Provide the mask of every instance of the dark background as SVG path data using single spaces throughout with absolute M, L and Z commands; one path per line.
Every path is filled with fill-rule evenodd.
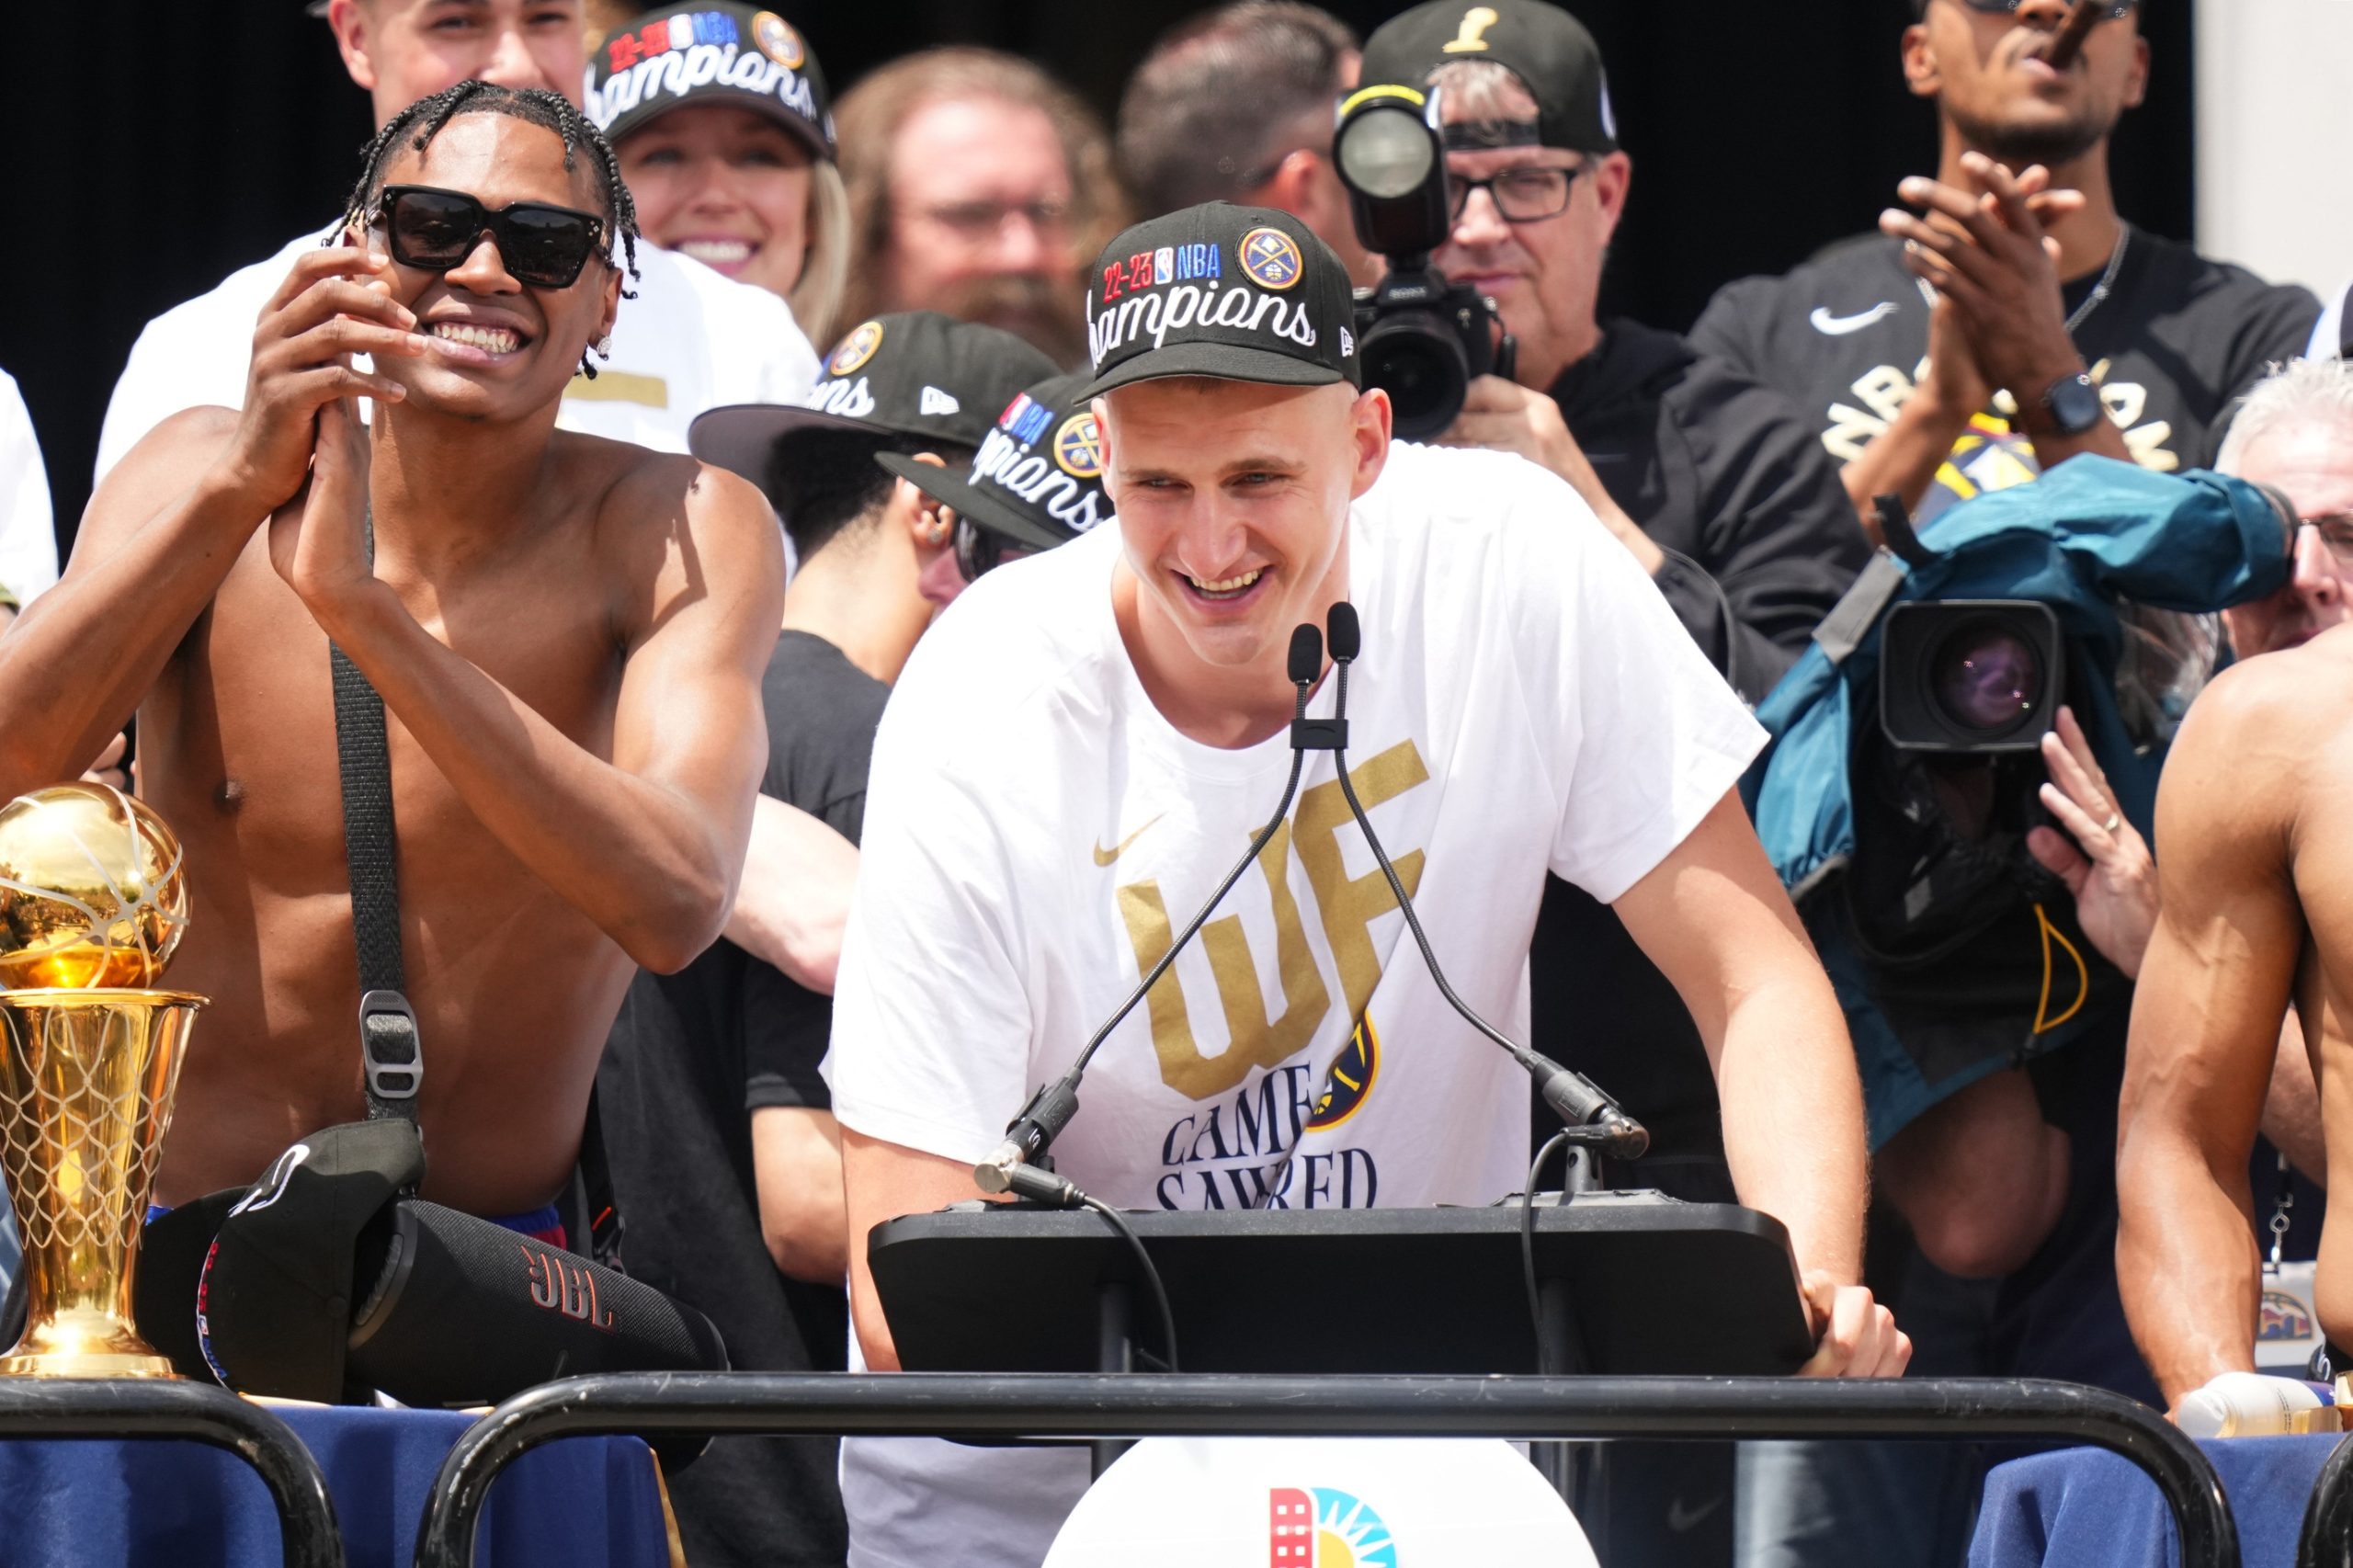
M 230 0 L 218 6 L 133 0 L 127 21 L 78 54 L 15 71 L 0 102 L 0 132 L 11 153 L 6 241 L 0 253 L 0 365 L 22 384 L 46 458 L 63 543 L 86 499 L 99 420 L 132 340 L 147 319 L 333 217 L 357 173 L 357 151 L 370 131 L 366 96 L 346 79 L 324 22 L 305 17 L 299 0 Z M 1630 214 L 1615 244 L 1605 308 L 1681 329 L 1727 278 L 1786 267 L 1833 238 L 1870 227 L 1904 174 L 1934 170 L 1934 118 L 1904 90 L 1896 56 L 1907 0 L 1572 0 L 1608 60 L 1623 142 L 1637 162 Z M 861 6 L 787 1 L 775 7 L 807 32 L 837 93 L 877 62 L 920 43 L 976 41 L 1014 51 L 1053 69 L 1110 116 L 1126 73 L 1164 27 L 1202 6 L 1172 0 L 892 0 Z M 2156 59 L 2149 101 L 2117 136 L 2115 182 L 2120 210 L 2146 228 L 2187 239 L 2193 224 L 2190 12 L 2179 1 L 2150 5 L 2143 20 Z M 1364 31 L 1404 6 L 1404 0 L 1342 0 L 1328 6 Z

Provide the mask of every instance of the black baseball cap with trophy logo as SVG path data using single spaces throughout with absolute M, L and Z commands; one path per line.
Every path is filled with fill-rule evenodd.
M 778 441 L 804 431 L 830 430 L 916 438 L 967 451 L 981 446 L 997 415 L 1022 389 L 1054 373 L 1055 366 L 1043 353 L 1011 333 L 982 324 L 961 322 L 936 312 L 917 311 L 872 317 L 853 328 L 834 347 L 803 404 L 738 404 L 708 410 L 689 426 L 688 444 L 691 453 L 767 486 Z
M 835 157 L 835 130 L 826 82 L 804 38 L 775 12 L 725 0 L 704 0 L 700 4 L 673 5 L 643 12 L 606 37 L 592 57 L 583 107 L 587 117 L 615 145 L 665 113 L 682 107 L 722 106 L 747 108 L 779 121 L 807 144 L 813 155 L 831 161 Z
M 1363 384 L 1353 325 L 1352 283 L 1344 267 L 1323 241 L 1290 213 L 1211 201 L 1147 221 L 1125 231 L 1108 245 L 1089 277 L 1086 304 L 1092 377 L 1078 392 L 1083 400 L 1144 379 L 1193 376 L 1290 385 Z
M 1102 483 L 1103 448 L 1095 417 L 1082 392 L 1087 380 L 1084 374 L 1060 375 L 1029 387 L 1007 403 L 981 444 L 969 476 L 898 453 L 879 453 L 876 461 L 972 522 L 1026 551 L 1049 550 L 1076 538 L 1111 517 L 1112 508 Z
M 1538 121 L 1517 137 L 1499 137 L 1491 130 L 1483 136 L 1468 126 L 1449 128 L 1449 145 L 1484 147 L 1528 143 L 1595 153 L 1618 151 L 1618 130 L 1598 46 L 1587 29 L 1566 11 L 1540 0 L 1496 0 L 1472 6 L 1459 0 L 1433 0 L 1392 17 L 1374 31 L 1365 43 L 1358 79 L 1363 85 L 1392 84 L 1421 88 L 1438 66 L 1461 61 L 1493 61 L 1517 75 L 1539 106 Z

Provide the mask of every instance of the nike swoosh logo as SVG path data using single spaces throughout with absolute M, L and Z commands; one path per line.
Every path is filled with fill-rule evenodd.
M 1817 306 L 1810 316 L 1811 324 L 1819 332 L 1826 335 L 1837 336 L 1848 335 L 1872 324 L 1895 312 L 1898 307 L 1894 301 L 1882 301 L 1870 309 L 1848 316 L 1834 316 L 1826 307 Z
M 1705 1519 L 1722 1505 L 1723 1498 L 1720 1495 L 1695 1508 L 1687 1508 L 1681 1497 L 1672 1498 L 1666 1519 L 1667 1529 L 1672 1533 L 1686 1533 Z
M 1154 817 L 1131 834 L 1114 848 L 1107 850 L 1099 846 L 1093 847 L 1094 862 L 1099 867 L 1109 867 L 1140 837 L 1161 819 L 1160 814 Z

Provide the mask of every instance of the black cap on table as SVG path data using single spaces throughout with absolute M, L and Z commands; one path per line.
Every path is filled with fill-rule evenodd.
M 1618 131 L 1598 47 L 1586 28 L 1566 11 L 1538 0 L 1496 0 L 1473 6 L 1454 0 L 1431 0 L 1385 22 L 1366 40 L 1358 79 L 1362 85 L 1400 85 L 1421 89 L 1437 67 L 1460 61 L 1494 61 L 1518 75 L 1540 108 L 1532 140 L 1540 145 L 1600 154 L 1618 151 Z M 1527 144 L 1532 138 L 1477 134 L 1465 126 L 1449 128 L 1448 144 L 1464 146 Z
M 1077 392 L 1083 400 L 1139 381 L 1178 376 L 1197 376 L 1287 385 L 1362 384 L 1354 334 L 1352 282 L 1337 256 L 1296 217 L 1276 210 L 1212 201 L 1147 221 L 1129 229 L 1109 243 L 1089 278 L 1086 306 L 1093 376 Z
M 779 439 L 811 430 L 835 430 L 885 437 L 905 436 L 971 449 L 981 446 L 998 413 L 1025 388 L 1054 372 L 1055 365 L 1041 351 L 1007 331 L 926 311 L 884 314 L 861 323 L 835 344 L 804 404 L 741 404 L 711 409 L 689 425 L 688 448 L 693 454 L 767 486 L 771 454 Z
M 725 0 L 704 0 L 700 4 L 672 5 L 643 12 L 608 36 L 592 57 L 583 110 L 615 145 L 651 121 L 678 107 L 725 106 L 748 108 L 776 119 L 801 139 L 815 155 L 831 161 L 835 155 L 835 128 L 824 78 L 804 38 L 775 12 Z
M 1027 550 L 1043 551 L 1068 542 L 1110 517 L 1113 509 L 1102 484 L 1103 451 L 1096 419 L 1083 393 L 1087 379 L 1083 373 L 1056 376 L 1030 387 L 1007 404 L 982 443 L 969 477 L 898 453 L 880 453 L 875 460 L 977 525 Z

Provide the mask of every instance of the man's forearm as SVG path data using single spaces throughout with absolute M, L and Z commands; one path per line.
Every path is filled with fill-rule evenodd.
M 327 629 L 476 816 L 531 871 L 649 969 L 675 971 L 719 934 L 741 862 L 731 824 L 712 824 L 682 795 L 592 756 L 487 674 L 425 631 L 389 588 L 381 586 L 355 599 Z
M 2143 1124 L 2128 1126 L 2120 1150 L 2118 1277 L 2129 1325 L 2170 1407 L 2222 1371 L 2251 1370 L 2260 1287 L 2260 1260 L 2250 1216 L 2252 1202 L 2244 1157 L 2221 1179 L 2192 1141 Z
M 826 823 L 765 794 L 757 799 L 743 873 L 723 935 L 743 949 L 776 967 L 803 987 L 828 995 L 833 990 L 858 860 L 857 848 Z
M 127 722 L 228 574 L 267 509 L 209 473 L 102 559 L 63 579 L 26 610 L 0 643 L 0 800 L 79 774 Z
M 1816 971 L 1812 983 L 1782 983 L 1751 991 L 1737 1002 L 1729 1017 L 1717 1070 L 1727 1160 L 1742 1204 L 1774 1215 L 1787 1227 L 1801 1271 L 1821 1271 L 1847 1285 L 1860 1279 L 1863 1225 L 1869 1181 L 1861 1095 L 1851 1047 L 1834 994 Z
M 1944 408 L 1917 391 L 1902 404 L 1891 425 L 1843 467 L 1841 479 L 1867 534 L 1875 545 L 1883 543 L 1874 502 L 1879 495 L 1894 494 L 1908 511 L 1916 509 L 1957 441 L 1967 427 L 1972 412 Z

